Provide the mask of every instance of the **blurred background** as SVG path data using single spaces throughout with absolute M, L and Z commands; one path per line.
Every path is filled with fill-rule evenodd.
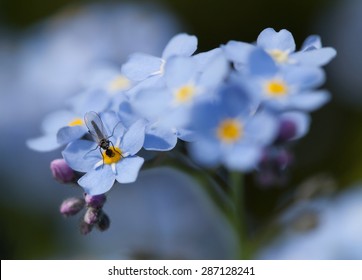
M 215 206 L 215 199 L 189 175 L 174 169 L 162 168 L 146 171 L 135 184 L 112 190 L 105 208 L 111 219 L 111 228 L 104 233 L 94 232 L 82 237 L 77 229 L 77 217 L 65 219 L 58 213 L 59 205 L 66 197 L 81 195 L 80 189 L 62 185 L 54 181 L 49 170 L 50 160 L 60 157 L 60 150 L 48 153 L 40 153 L 29 150 L 25 145 L 26 139 L 41 136 L 41 122 L 46 114 L 62 107 L 63 102 L 82 88 L 81 80 L 88 69 L 100 62 L 109 61 L 120 64 L 126 60 L 129 54 L 138 51 L 159 55 L 170 38 L 178 32 L 185 32 L 196 35 L 199 40 L 198 52 L 212 49 L 231 40 L 253 42 L 264 28 L 287 29 L 293 33 L 298 49 L 309 34 L 320 34 L 324 46 L 333 46 L 337 51 L 337 57 L 326 67 L 327 81 L 323 87 L 331 92 L 333 100 L 322 109 L 313 113 L 310 133 L 292 146 L 295 164 L 288 170 L 286 183 L 270 187 L 260 187 L 252 174 L 247 176 L 245 188 L 247 201 L 246 208 L 251 237 L 257 236 L 253 258 L 362 259 L 362 183 L 362 81 L 361 77 L 362 69 L 362 2 L 358 0 L 306 0 L 302 1 L 278 0 L 240 0 L 206 1 L 169 0 L 149 1 L 0 0 L 0 191 L 0 255 L 2 259 L 108 259 L 113 258 L 230 259 L 235 257 L 235 235 L 221 207 Z

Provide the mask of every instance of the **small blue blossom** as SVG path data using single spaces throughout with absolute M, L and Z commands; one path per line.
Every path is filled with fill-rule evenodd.
M 297 65 L 322 66 L 328 63 L 335 57 L 336 53 L 335 49 L 328 47 L 322 47 L 320 37 L 316 35 L 309 36 L 305 41 L 300 51 L 296 51 L 296 45 L 292 34 L 287 30 L 283 29 L 278 32 L 271 28 L 265 28 L 259 35 L 255 44 L 243 43 L 245 42 L 232 41 L 228 42 L 224 47 L 225 52 L 229 59 L 235 63 L 236 68 L 242 68 L 247 63 L 248 57 L 253 50 L 258 47 L 264 49 L 267 54 L 277 63 L 281 65 Z
M 97 195 L 102 194 L 110 190 L 116 180 L 120 183 L 130 183 L 135 181 L 138 175 L 140 169 L 145 159 L 135 155 L 142 147 L 144 140 L 144 125 L 142 121 L 138 121 L 127 129 L 121 124 L 114 113 L 105 113 L 101 115 L 105 126 L 108 131 L 108 136 L 113 129 L 113 134 L 109 139 L 111 142 L 109 150 L 111 151 L 109 155 L 106 151 L 101 151 L 95 142 L 80 139 L 70 143 L 62 153 L 64 158 L 70 167 L 75 170 L 86 174 L 78 180 L 78 184 L 83 187 L 86 193 L 90 195 Z
M 210 100 L 215 98 L 214 90 L 222 83 L 228 72 L 228 64 L 221 51 L 213 53 L 213 57 L 208 56 L 206 60 L 210 63 L 204 63 L 204 69 L 200 68 L 198 62 L 205 61 L 206 56 L 202 59 L 195 60 L 193 57 L 174 57 L 170 58 L 165 68 L 165 86 L 146 89 L 141 90 L 133 95 L 131 104 L 137 114 L 148 121 L 148 125 L 146 130 L 145 149 L 152 150 L 168 150 L 173 148 L 176 144 L 178 138 L 189 141 L 193 138 L 193 134 L 187 126 L 190 122 L 190 111 L 195 104 L 204 100 Z
M 246 69 L 247 74 L 244 73 L 243 79 L 247 82 L 254 98 L 259 98 L 261 103 L 269 107 L 277 110 L 296 109 L 310 111 L 317 109 L 329 101 L 329 93 L 323 90 L 315 90 L 325 81 L 325 75 L 323 70 L 317 67 L 305 66 L 296 67 L 292 66 L 279 67 L 269 55 L 263 50 L 259 48 L 255 48 L 250 54 L 248 63 Z
M 80 138 L 87 132 L 87 128 L 84 124 L 82 115 L 71 112 L 71 111 L 62 110 L 53 113 L 47 116 L 44 120 L 42 124 L 42 130 L 44 134 L 43 136 L 36 138 L 27 140 L 27 145 L 32 149 L 38 151 L 51 151 L 56 149 L 72 141 Z
M 102 65 L 98 65 L 87 73 L 87 75 L 84 75 L 83 81 L 84 87 L 90 89 L 94 89 L 101 90 L 105 91 L 108 95 L 113 96 L 121 92 L 125 92 L 133 86 L 135 82 L 129 79 L 122 73 L 121 69 L 112 65 L 105 64 L 107 65 L 100 64 Z
M 112 99 L 102 90 L 90 89 L 82 92 L 68 99 L 67 102 L 70 108 L 69 110 L 60 110 L 50 114 L 44 120 L 42 126 L 42 131 L 44 135 L 40 137 L 28 140 L 27 145 L 32 149 L 38 151 L 52 151 L 73 141 L 82 137 L 88 130 L 84 124 L 83 117 L 86 112 L 92 110 L 101 111 L 110 106 Z
M 220 98 L 215 102 L 207 102 L 198 104 L 194 107 L 192 116 L 194 129 L 198 132 L 196 141 L 190 143 L 190 154 L 196 161 L 203 165 L 211 167 L 221 164 L 225 165 L 228 169 L 233 170 L 249 171 L 257 165 L 262 154 L 263 148 L 271 143 L 275 139 L 278 127 L 277 122 L 273 116 L 265 112 L 259 111 L 255 113 L 253 104 L 248 99 L 244 89 L 239 85 L 225 85 L 220 92 Z

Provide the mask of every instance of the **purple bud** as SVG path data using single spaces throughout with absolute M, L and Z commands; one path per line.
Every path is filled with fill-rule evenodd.
M 55 159 L 50 163 L 50 167 L 53 177 L 58 181 L 62 183 L 69 183 L 73 182 L 75 178 L 75 174 L 73 170 L 67 164 L 64 159 Z
M 95 208 L 99 209 L 103 207 L 103 206 L 106 201 L 106 195 L 104 194 L 92 196 L 88 194 L 85 194 L 85 201 L 89 207 Z
M 275 160 L 277 165 L 278 165 L 280 169 L 284 169 L 285 168 L 293 163 L 293 155 L 290 151 L 283 149 L 281 151 L 280 149 L 278 156 L 277 154 Z
M 257 180 L 259 184 L 264 187 L 267 187 L 275 185 L 284 186 L 287 182 L 288 168 L 292 163 L 293 159 L 293 155 L 289 151 L 282 147 L 270 147 L 264 150 L 263 155 L 259 163 L 258 167 Z
M 80 224 L 80 230 L 81 234 L 85 235 L 91 232 L 93 228 L 93 225 L 91 225 L 87 223 L 84 221 L 83 220 Z
M 284 142 L 290 140 L 296 136 L 297 132 L 297 127 L 294 121 L 287 119 L 283 119 L 280 124 L 279 131 L 277 139 L 277 141 Z
M 101 212 L 102 211 L 96 208 L 89 207 L 86 212 L 83 219 L 85 223 L 92 225 L 96 224 L 99 220 L 99 219 Z
M 71 197 L 73 198 L 69 198 L 63 201 L 60 207 L 60 211 L 64 216 L 69 217 L 67 216 L 72 216 L 76 214 L 81 210 L 82 210 L 85 205 L 85 203 L 84 199 Z
M 103 212 L 102 211 L 101 217 L 100 215 L 99 220 L 97 224 L 97 228 L 101 231 L 103 231 L 107 230 L 110 226 L 110 220 L 108 216 L 108 215 Z

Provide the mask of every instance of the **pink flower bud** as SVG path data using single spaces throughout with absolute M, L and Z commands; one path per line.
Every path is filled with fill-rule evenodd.
M 89 207 L 95 208 L 99 209 L 102 208 L 106 200 L 106 195 L 102 194 L 101 195 L 97 195 L 93 196 L 88 194 L 85 194 L 85 201 Z
M 62 183 L 69 183 L 73 182 L 75 178 L 75 174 L 73 170 L 67 164 L 64 159 L 55 159 L 50 163 L 50 167 L 53 177 L 58 181 Z
M 84 216 L 84 222 L 90 225 L 93 225 L 97 223 L 99 219 L 100 213 L 101 215 L 101 210 L 95 208 L 89 207 L 86 212 Z
M 80 211 L 82 210 L 85 205 L 85 203 L 84 199 L 76 198 L 72 197 L 65 200 L 64 200 L 60 207 L 60 212 L 65 216 L 72 216 L 76 214 Z

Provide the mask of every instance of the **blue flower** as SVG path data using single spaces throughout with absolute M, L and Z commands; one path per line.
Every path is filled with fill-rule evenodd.
M 154 76 L 158 77 L 163 75 L 166 62 L 168 59 L 174 56 L 190 56 L 196 51 L 197 47 L 197 38 L 193 36 L 183 33 L 181 33 L 173 37 L 166 46 L 162 53 L 162 57 L 158 57 L 146 54 L 141 53 L 137 53 L 130 56 L 129 60 L 122 66 L 122 72 L 130 79 L 136 81 L 142 81 L 146 79 Z
M 248 62 L 244 74 L 241 78 L 245 80 L 253 94 L 254 98 L 260 99 L 261 103 L 269 107 L 277 110 L 296 109 L 310 111 L 317 109 L 326 103 L 330 97 L 328 92 L 323 90 L 315 90 L 325 81 L 325 75 L 323 70 L 319 67 L 303 66 L 296 67 L 292 66 L 279 67 L 269 55 L 263 49 L 257 48 L 250 53 Z
M 335 57 L 336 53 L 335 49 L 328 47 L 322 47 L 320 37 L 316 35 L 309 36 L 305 41 L 300 51 L 296 51 L 296 45 L 292 34 L 287 30 L 283 29 L 278 32 L 271 28 L 265 28 L 259 35 L 255 45 L 243 42 L 233 41 L 228 42 L 224 47 L 225 52 L 229 59 L 235 63 L 237 68 L 241 68 L 247 61 L 249 54 L 257 47 L 264 49 L 275 62 L 281 65 L 298 65 L 321 66 L 326 64 Z
M 73 112 L 64 110 L 60 110 L 53 113 L 47 116 L 44 120 L 42 124 L 42 130 L 44 134 L 43 136 L 36 138 L 27 140 L 27 145 L 32 149 L 38 151 L 51 151 L 56 149 L 74 140 L 82 137 L 87 131 L 87 129 L 83 121 L 83 115 L 78 114 Z
M 100 149 L 95 142 L 86 140 L 77 140 L 69 144 L 63 152 L 63 157 L 71 168 L 77 171 L 87 173 L 78 180 L 78 184 L 83 187 L 86 193 L 90 195 L 96 195 L 104 193 L 110 190 L 116 180 L 120 183 L 130 183 L 136 180 L 140 169 L 145 159 L 135 155 L 142 147 L 144 140 L 144 123 L 141 121 L 136 122 L 127 129 L 121 124 L 115 113 L 108 112 L 101 115 L 106 131 L 106 135 L 114 134 L 109 137 L 110 144 L 109 149 L 105 150 Z
M 83 83 L 86 88 L 91 89 L 101 90 L 105 91 L 108 95 L 113 96 L 121 92 L 125 92 L 133 86 L 134 82 L 129 79 L 123 74 L 121 70 L 114 66 L 106 64 L 106 65 L 101 64 L 96 66 L 83 77 Z
M 223 54 L 220 50 L 198 58 L 190 57 L 171 57 L 165 67 L 165 86 L 161 87 L 152 87 L 138 91 L 131 98 L 131 105 L 135 112 L 141 117 L 147 120 L 148 124 L 146 130 L 146 135 L 144 147 L 149 150 L 171 150 L 176 144 L 178 138 L 188 141 L 193 140 L 193 134 L 187 126 L 190 122 L 190 111 L 195 104 L 204 100 L 209 100 L 215 98 L 214 90 L 222 83 L 228 72 L 228 64 Z M 203 70 L 199 65 L 203 65 Z
M 102 90 L 91 89 L 80 93 L 73 97 L 68 99 L 67 102 L 71 110 L 60 110 L 52 113 L 45 118 L 42 125 L 42 131 L 44 135 L 40 137 L 28 140 L 27 145 L 32 149 L 39 151 L 52 151 L 73 141 L 82 137 L 88 130 L 84 124 L 83 117 L 86 112 L 91 110 L 98 111 L 102 111 L 110 106 L 112 99 Z
M 191 142 L 189 146 L 191 156 L 200 164 L 211 167 L 221 164 L 225 165 L 228 169 L 233 170 L 249 171 L 257 165 L 262 154 L 263 148 L 271 143 L 275 139 L 278 128 L 277 123 L 274 117 L 266 112 L 260 111 L 255 112 L 254 108 L 254 104 L 250 102 L 245 91 L 240 85 L 234 84 L 227 84 L 219 93 L 219 99 L 215 102 L 206 102 L 198 104 L 194 107 L 192 116 L 194 128 L 198 134 L 195 142 Z

